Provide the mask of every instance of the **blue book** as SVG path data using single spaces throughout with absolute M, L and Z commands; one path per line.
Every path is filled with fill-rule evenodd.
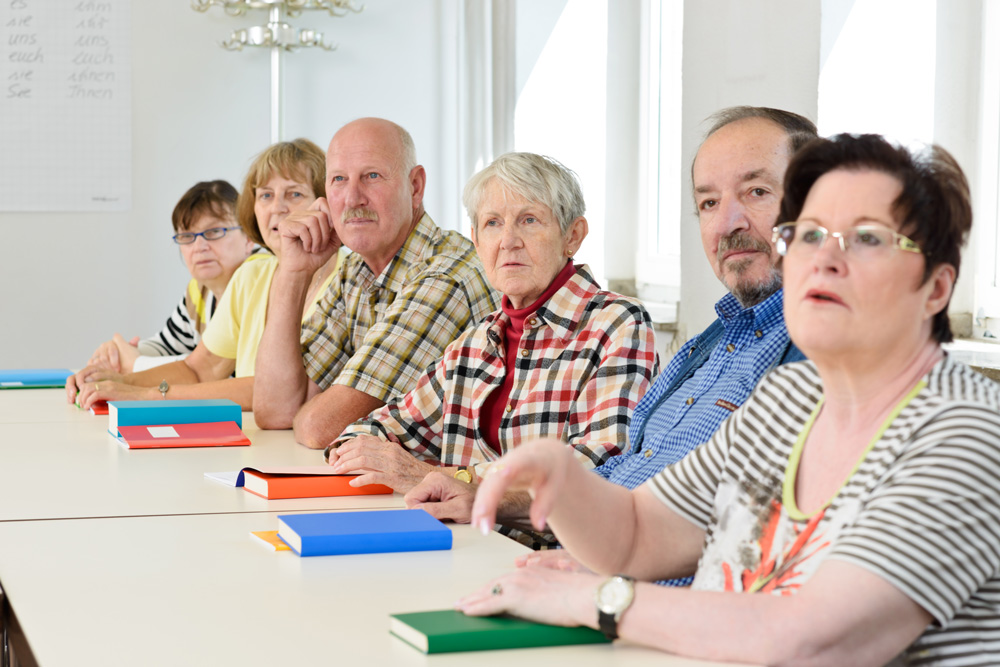
M 109 423 L 108 431 L 115 437 L 120 437 L 119 426 L 137 426 L 168 425 L 225 422 L 234 422 L 242 429 L 242 410 L 239 404 L 227 399 L 203 399 L 197 400 L 110 401 L 108 405 Z
M 72 375 L 72 371 L 68 369 L 9 369 L 0 371 L 0 389 L 43 388 L 61 388 L 65 386 L 67 378 Z
M 280 515 L 278 536 L 301 556 L 337 555 L 438 550 L 449 550 L 452 546 L 452 532 L 448 527 L 422 509 L 393 510 Z

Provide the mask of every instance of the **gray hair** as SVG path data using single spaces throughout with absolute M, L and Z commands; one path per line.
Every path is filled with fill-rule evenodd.
M 401 159 L 406 173 L 408 174 L 418 164 L 417 160 L 415 144 L 409 132 L 397 124 L 393 123 L 397 128 L 402 149 Z
M 463 194 L 463 204 L 472 223 L 473 234 L 476 234 L 477 223 L 476 215 L 482 202 L 486 185 L 496 180 L 506 192 L 548 206 L 555 216 L 563 236 L 569 231 L 572 221 L 584 215 L 585 205 L 581 187 L 575 173 L 554 159 L 536 154 L 524 152 L 510 152 L 500 156 L 491 164 L 474 175 L 466 184 Z
M 706 119 L 713 123 L 705 136 L 706 139 L 725 126 L 745 119 L 758 118 L 770 121 L 782 128 L 789 137 L 791 153 L 795 152 L 810 140 L 817 137 L 817 129 L 814 123 L 807 118 L 798 114 L 784 110 L 766 107 L 744 106 L 734 106 L 721 109 Z

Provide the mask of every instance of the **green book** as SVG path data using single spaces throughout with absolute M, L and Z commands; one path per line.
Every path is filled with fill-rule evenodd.
M 601 632 L 587 627 L 565 627 L 548 625 L 506 616 L 496 616 L 482 617 L 468 616 L 457 610 L 441 610 L 391 615 L 390 632 L 416 648 L 428 654 L 450 652 L 605 643 L 610 642 Z

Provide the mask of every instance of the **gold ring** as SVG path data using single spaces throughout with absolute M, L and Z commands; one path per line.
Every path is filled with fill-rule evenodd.
M 502 595 L 503 591 L 502 587 L 500 583 L 496 583 L 491 590 L 491 595 L 498 596 Z
M 95 382 L 95 392 L 99 391 L 99 382 Z

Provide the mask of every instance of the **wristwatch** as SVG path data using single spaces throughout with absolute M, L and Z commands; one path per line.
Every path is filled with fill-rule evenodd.
M 634 578 L 622 575 L 615 575 L 603 582 L 597 589 L 595 596 L 595 600 L 598 612 L 598 623 L 600 631 L 610 640 L 614 640 L 618 638 L 617 627 L 622 615 L 632 604 L 634 597 Z
M 471 484 L 473 478 L 468 466 L 459 466 L 453 475 L 454 478 L 458 480 L 466 483 Z
M 159 390 L 163 399 L 165 399 L 167 393 L 170 387 L 168 383 L 165 379 L 161 381 L 158 387 L 158 391 Z

